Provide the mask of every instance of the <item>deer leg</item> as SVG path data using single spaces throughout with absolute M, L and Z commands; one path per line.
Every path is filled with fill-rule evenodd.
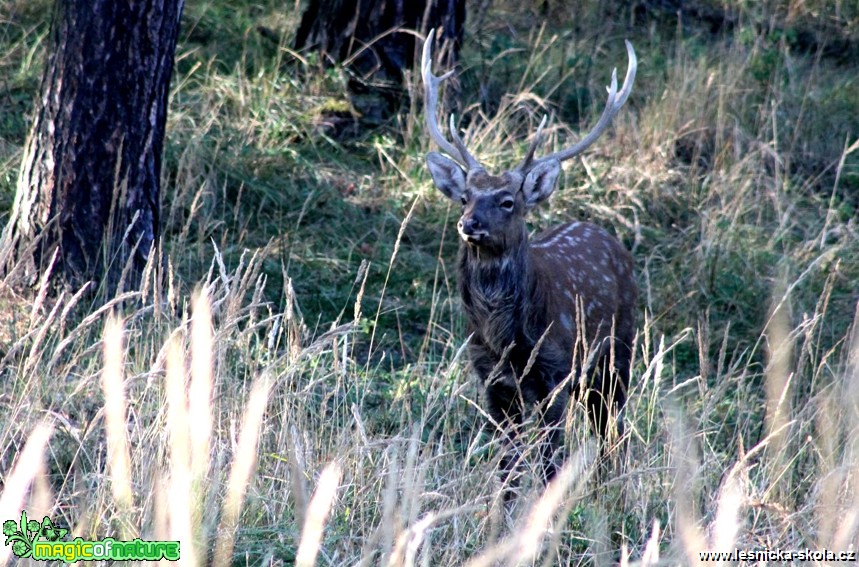
M 577 383 L 579 384 L 579 399 L 584 402 L 591 426 L 601 442 L 605 442 L 609 421 L 609 390 L 611 382 L 610 353 L 609 340 L 603 340 L 594 345 L 580 371 Z
M 569 387 L 557 388 L 551 392 L 548 399 L 544 401 L 547 405 L 541 412 L 540 420 L 545 436 L 541 439 L 540 448 L 540 459 L 544 481 L 548 483 L 555 477 L 558 471 L 556 455 L 563 438 L 563 425 L 565 414 L 565 409 L 569 401 Z
M 623 410 L 627 399 L 627 394 L 630 382 L 630 372 L 632 353 L 631 345 L 632 343 L 632 337 L 618 337 L 614 342 L 614 362 L 615 380 L 613 380 L 613 394 L 612 399 L 615 406 L 617 418 L 617 428 L 618 438 L 623 438 L 624 430 Z
M 622 438 L 624 434 L 624 425 L 622 415 L 622 411 L 625 405 L 630 376 L 631 350 L 628 341 L 616 339 L 604 342 L 605 352 L 600 356 L 599 367 L 599 379 L 594 381 L 593 386 L 588 392 L 586 398 L 587 407 L 595 431 L 604 442 L 612 432 L 612 425 L 618 439 Z
M 509 501 L 518 485 L 518 465 L 520 461 L 518 447 L 517 449 L 519 433 L 523 420 L 522 404 L 517 389 L 501 381 L 500 381 L 486 386 L 485 396 L 487 412 L 494 422 L 500 429 L 503 439 L 502 453 L 499 467 L 504 487 L 504 499 Z
M 590 418 L 592 428 L 601 441 L 605 441 L 609 430 L 610 410 L 604 393 L 601 388 L 589 388 L 586 393 L 585 400 L 588 415 Z
M 570 389 L 566 380 L 568 364 L 563 357 L 550 350 L 541 353 L 542 358 L 520 382 L 521 393 L 525 407 L 534 408 L 536 420 L 540 427 L 538 433 L 537 449 L 539 456 L 539 464 L 544 482 L 549 482 L 555 477 L 558 471 L 557 453 L 563 438 L 563 426 L 570 397 Z

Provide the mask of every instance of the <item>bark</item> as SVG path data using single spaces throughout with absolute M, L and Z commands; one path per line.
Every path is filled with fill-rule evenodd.
M 132 278 L 126 281 L 132 285 L 158 240 L 161 159 L 166 119 L 168 92 L 183 0 L 57 0 L 54 9 L 50 48 L 33 125 L 20 172 L 13 213 L 0 245 L 0 267 L 8 278 L 18 276 L 31 284 L 48 270 L 51 281 L 77 287 L 86 282 L 104 283 L 114 292 L 121 283 L 123 271 Z
M 295 40 L 295 48 L 299 50 L 319 51 L 325 63 L 348 64 L 349 79 L 348 87 L 359 112 L 369 121 L 384 120 L 396 111 L 403 97 L 402 72 L 411 68 L 420 39 L 408 30 L 425 31 L 441 27 L 439 37 L 446 46 L 438 64 L 449 69 L 455 64 L 462 39 L 465 16 L 465 0 L 312 0 L 304 13 Z

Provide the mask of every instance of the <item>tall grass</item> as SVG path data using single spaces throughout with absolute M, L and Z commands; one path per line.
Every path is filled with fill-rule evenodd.
M 612 66 L 623 66 L 623 36 L 632 39 L 642 63 L 633 96 L 610 132 L 577 163 L 566 164 L 561 187 L 532 221 L 536 228 L 579 216 L 613 228 L 634 252 L 642 295 L 625 450 L 613 452 L 611 466 L 600 465 L 582 408 L 571 405 L 566 426 L 566 465 L 555 483 L 545 488 L 528 466 L 511 504 L 496 470 L 501 444 L 490 432 L 469 371 L 454 282 L 455 235 L 448 231 L 457 213 L 432 189 L 421 160 L 429 147 L 416 104 L 392 131 L 341 144 L 318 130 L 318 115 L 346 103 L 338 73 L 322 70 L 253 34 L 260 22 L 289 35 L 295 17 L 265 1 L 226 21 L 215 6 L 189 6 L 171 105 L 165 177 L 165 261 L 151 261 L 140 290 L 110 298 L 1 289 L 0 520 L 48 515 L 76 536 L 180 540 L 183 561 L 196 564 L 403 565 L 697 564 L 704 550 L 854 549 L 859 535 L 856 432 L 859 367 L 859 240 L 854 219 L 859 161 L 857 86 L 844 64 L 797 51 L 774 31 L 834 23 L 845 37 L 855 37 L 857 15 L 841 2 L 828 23 L 814 19 L 815 2 L 780 4 L 769 19 L 738 3 L 736 27 L 713 36 L 703 27 L 656 18 L 628 29 L 607 22 L 602 4 L 586 2 L 578 23 L 559 7 L 541 27 L 541 13 L 498 2 L 485 19 L 475 18 L 463 64 L 458 114 L 469 146 L 496 171 L 518 162 L 541 115 L 551 115 L 545 152 L 563 146 L 596 119 Z M 13 88 L 35 93 L 45 25 L 22 7 L 0 35 Z M 0 175 L 6 193 L 12 191 L 25 125 L 3 122 Z M 481 54 L 499 48 L 512 48 L 486 67 Z M 7 96 L 0 113 L 21 102 L 16 94 Z

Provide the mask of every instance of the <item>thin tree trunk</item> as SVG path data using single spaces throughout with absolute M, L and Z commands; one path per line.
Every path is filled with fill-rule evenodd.
M 411 68 L 418 39 L 413 32 L 441 28 L 440 38 L 448 47 L 445 51 L 446 56 L 441 63 L 447 69 L 455 65 L 458 49 L 461 44 L 465 17 L 465 0 L 312 0 L 303 15 L 295 40 L 295 48 L 318 51 L 325 63 L 348 63 L 349 80 L 348 86 L 353 102 L 365 122 L 371 125 L 388 119 L 398 108 L 403 97 L 402 72 Z
M 138 275 L 158 240 L 161 157 L 165 129 L 168 92 L 183 0 L 56 0 L 51 45 L 33 125 L 20 172 L 13 212 L 0 244 L 0 266 L 8 281 L 32 283 L 49 271 L 53 282 L 77 287 L 86 282 L 105 283 L 111 291 L 118 289 L 124 274 Z

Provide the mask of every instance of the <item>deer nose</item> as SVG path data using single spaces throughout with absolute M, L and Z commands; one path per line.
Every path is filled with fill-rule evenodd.
M 466 218 L 461 218 L 458 224 L 459 224 L 458 228 L 463 234 L 470 235 L 475 233 L 481 230 L 481 224 L 479 220 L 473 217 Z

